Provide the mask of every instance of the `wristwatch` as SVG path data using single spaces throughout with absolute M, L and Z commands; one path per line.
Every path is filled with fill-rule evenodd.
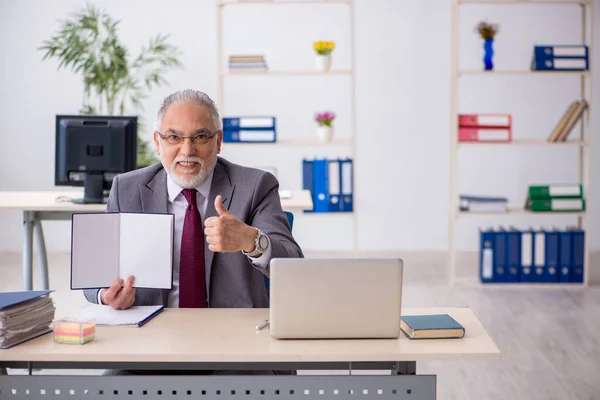
M 257 257 L 263 254 L 267 248 L 269 243 L 267 237 L 263 232 L 258 229 L 257 228 L 258 233 L 255 239 L 255 249 L 251 252 L 246 252 L 242 249 L 242 253 L 250 257 Z

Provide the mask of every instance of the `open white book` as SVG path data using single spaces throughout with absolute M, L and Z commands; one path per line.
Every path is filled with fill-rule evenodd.
M 174 221 L 174 214 L 124 213 L 75 213 L 72 218 L 71 261 L 71 289 L 107 288 L 118 278 L 125 280 L 132 274 L 135 278 L 133 286 L 137 288 L 172 289 Z

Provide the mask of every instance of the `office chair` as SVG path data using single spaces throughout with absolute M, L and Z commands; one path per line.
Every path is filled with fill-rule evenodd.
M 290 227 L 290 229 L 292 229 L 294 220 L 294 216 L 292 212 L 286 211 L 284 211 L 288 220 Z M 270 289 L 269 283 L 270 281 L 268 277 L 266 276 L 264 276 L 265 285 L 267 290 L 267 293 L 269 293 L 269 287 Z

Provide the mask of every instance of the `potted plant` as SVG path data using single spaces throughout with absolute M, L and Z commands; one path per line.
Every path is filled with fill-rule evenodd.
M 335 118 L 335 113 L 327 111 L 325 112 L 315 114 L 315 120 L 317 123 L 317 132 L 320 140 L 325 143 L 331 142 L 333 135 L 333 129 L 332 122 Z
M 37 49 L 45 52 L 42 60 L 54 58 L 60 61 L 58 68 L 68 68 L 81 75 L 84 84 L 83 103 L 79 114 L 114 115 L 124 115 L 132 111 L 140 113 L 144 110 L 141 101 L 147 97 L 147 93 L 154 88 L 168 83 L 163 76 L 170 67 L 182 67 L 177 57 L 180 53 L 178 49 L 167 42 L 168 36 L 157 35 L 149 40 L 147 47 L 143 47 L 137 56 L 133 56 L 118 38 L 117 31 L 120 20 L 115 20 L 104 11 L 89 4 L 84 8 L 73 14 L 63 22 L 57 32 Z M 138 166 L 146 166 L 158 161 L 153 151 L 149 149 L 148 142 L 141 139 L 138 132 L 138 150 L 137 162 Z M 143 122 L 138 115 L 138 131 L 144 133 Z
M 317 54 L 316 61 L 316 66 L 318 71 L 325 72 L 329 71 L 331 66 L 331 54 L 335 46 L 334 42 L 326 41 L 318 41 L 313 43 L 313 48 Z
M 493 70 L 493 53 L 494 55 L 493 46 L 494 38 L 499 30 L 499 26 L 496 24 L 492 24 L 485 21 L 481 21 L 476 27 L 475 30 L 484 41 L 484 55 L 483 59 L 484 63 L 484 70 Z

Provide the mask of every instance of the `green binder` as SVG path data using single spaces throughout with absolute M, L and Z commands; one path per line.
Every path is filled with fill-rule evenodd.
M 530 199 L 568 198 L 583 198 L 583 186 L 580 184 L 554 184 L 550 185 L 530 185 L 528 194 Z
M 534 199 L 528 198 L 526 206 L 526 209 L 536 212 L 578 212 L 585 211 L 586 206 L 585 199 L 579 198 L 556 198 Z

